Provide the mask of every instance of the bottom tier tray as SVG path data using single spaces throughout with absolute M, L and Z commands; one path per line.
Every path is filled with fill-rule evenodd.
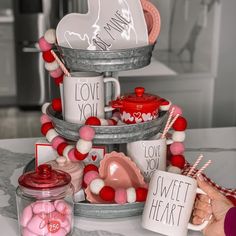
M 162 112 L 158 118 L 154 120 L 141 123 L 128 125 L 110 126 L 92 126 L 95 130 L 96 134 L 93 143 L 96 144 L 118 144 L 127 143 L 135 141 L 148 139 L 154 136 L 161 131 L 162 127 L 165 122 L 167 118 L 167 113 Z M 47 114 L 52 120 L 54 124 L 56 130 L 60 135 L 69 140 L 73 141 L 77 141 L 79 138 L 78 130 L 83 126 L 80 124 L 70 123 L 63 120 L 61 113 L 55 112 L 50 105 L 47 109 Z
M 107 219 L 118 218 L 122 218 L 136 216 L 141 215 L 143 211 L 144 206 L 143 202 L 130 203 L 122 205 L 116 204 L 94 204 L 87 202 L 79 202 L 75 204 L 74 214 L 77 216 L 89 218 Z M 31 171 L 35 169 L 35 160 L 33 159 L 25 166 L 24 171 L 24 173 Z

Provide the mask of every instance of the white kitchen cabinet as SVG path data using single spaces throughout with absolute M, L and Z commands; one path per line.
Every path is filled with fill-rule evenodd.
M 7 97 L 15 97 L 16 95 L 16 90 L 15 73 L 15 69 L 14 48 L 13 29 L 13 25 L 12 23 L 4 22 L 4 23 L 0 21 L 0 96 L 1 100 Z
M 160 35 L 153 52 L 152 63 L 147 67 L 140 70 L 130 71 L 120 73 L 120 79 L 122 86 L 122 90 L 129 93 L 135 86 L 141 86 L 145 87 L 147 92 L 154 93 L 171 100 L 175 104 L 181 106 L 191 128 L 195 128 L 212 127 L 213 113 L 215 90 L 215 81 L 217 74 L 220 31 L 221 9 L 221 0 L 211 0 L 207 1 L 197 0 L 151 0 L 157 7 L 160 12 L 162 20 L 162 26 Z

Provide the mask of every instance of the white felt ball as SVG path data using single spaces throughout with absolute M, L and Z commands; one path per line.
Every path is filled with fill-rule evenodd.
M 132 203 L 136 201 L 136 193 L 135 188 L 131 187 L 127 189 L 126 188 L 127 197 L 127 201 L 128 203 Z
M 161 105 L 159 109 L 162 111 L 168 111 L 169 110 L 171 105 L 172 105 L 171 101 L 168 100 L 169 104 L 165 105 Z
M 44 103 L 42 106 L 41 110 L 43 114 L 46 114 L 46 111 L 47 107 L 51 104 L 49 103 Z
M 107 120 L 102 118 L 99 118 L 101 125 L 102 126 L 108 126 L 109 124 Z
M 73 145 L 69 145 L 65 147 L 63 151 L 63 156 L 67 158 L 68 161 L 69 159 L 68 154 L 70 151 L 71 150 L 74 148 Z
M 50 63 L 46 62 L 45 63 L 45 69 L 49 71 L 54 71 L 59 68 L 59 65 L 57 61 L 56 60 Z
M 91 181 L 90 185 L 90 189 L 93 194 L 98 195 L 100 191 L 105 185 L 104 181 L 101 179 L 95 179 Z
M 167 172 L 178 174 L 182 174 L 180 173 L 182 172 L 180 168 L 170 165 L 167 167 Z
M 172 135 L 172 140 L 175 142 L 183 142 L 185 139 L 186 135 L 184 131 L 175 131 Z
M 44 37 L 47 42 L 51 44 L 55 44 L 56 42 L 56 33 L 55 29 L 50 29 L 46 31 L 44 35 Z
M 87 153 L 91 150 L 92 146 L 92 142 L 91 141 L 87 141 L 82 139 L 79 139 L 76 144 L 76 147 L 78 151 L 82 154 L 86 154 Z
M 171 139 L 167 139 L 166 142 L 167 145 L 171 145 L 174 141 Z
M 56 133 L 55 128 L 54 130 L 53 128 L 49 130 L 46 134 L 46 140 L 47 138 L 48 142 L 52 142 L 52 141 L 55 137 L 59 136 L 57 132 Z

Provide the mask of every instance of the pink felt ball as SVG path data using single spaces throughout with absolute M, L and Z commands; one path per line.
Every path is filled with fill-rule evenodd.
M 79 133 L 80 138 L 82 138 L 84 140 L 88 141 L 92 141 L 95 135 L 95 131 L 92 127 L 88 126 L 84 126 L 80 128 Z
M 52 146 L 56 151 L 57 149 L 60 144 L 65 142 L 65 139 L 59 136 L 55 137 L 52 141 Z
M 73 148 L 69 151 L 68 155 L 68 159 L 69 157 L 70 161 L 74 162 L 78 162 L 78 160 L 75 155 L 75 148 Z
M 39 42 L 39 46 L 41 50 L 42 52 L 43 50 L 43 52 L 51 50 L 52 46 L 51 44 L 46 41 L 44 37 L 42 37 L 40 38 L 38 44 Z
M 41 124 L 45 124 L 46 123 L 51 122 L 51 119 L 45 114 L 43 114 L 40 118 L 40 120 Z
M 172 154 L 173 155 L 180 155 L 184 153 L 185 149 L 185 147 L 183 143 L 181 142 L 175 142 L 171 144 L 170 147 L 170 151 Z
M 173 113 L 173 116 L 176 116 L 178 114 L 181 116 L 183 113 L 182 109 L 178 106 L 176 105 L 172 105 L 170 108 L 170 112 L 171 111 L 173 107 L 175 109 Z
M 99 177 L 99 176 L 98 172 L 94 171 L 91 171 L 87 172 L 84 176 L 84 182 L 88 185 L 95 179 Z
M 126 189 L 120 188 L 119 188 L 115 190 L 115 202 L 118 204 L 125 204 L 127 201 L 127 196 Z
M 50 72 L 50 76 L 53 78 L 57 78 L 61 76 L 63 73 L 63 72 L 59 66 L 56 70 Z

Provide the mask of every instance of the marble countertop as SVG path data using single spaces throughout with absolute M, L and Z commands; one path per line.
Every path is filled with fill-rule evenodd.
M 190 163 L 193 163 L 196 157 L 202 152 L 207 160 L 211 159 L 213 162 L 211 166 L 205 173 L 217 183 L 225 187 L 236 188 L 236 182 L 235 184 L 236 174 L 235 168 L 236 164 L 236 127 L 232 127 L 230 128 L 203 129 L 187 130 L 187 138 L 185 143 L 186 149 L 185 156 Z M 18 235 L 16 216 L 15 193 L 15 189 L 17 185 L 17 180 L 25 165 L 32 159 L 34 151 L 34 144 L 39 138 L 33 138 L 31 139 L 18 139 L 0 140 L 0 158 L 1 162 L 0 169 L 0 224 L 3 235 L 14 236 Z M 141 217 L 135 217 L 112 220 L 101 220 L 76 217 L 75 222 L 76 229 L 75 230 L 74 235 L 90 236 L 102 235 L 106 236 L 127 235 L 142 235 L 153 236 L 158 234 L 142 229 L 140 225 Z M 199 232 L 189 231 L 188 236 L 198 236 L 203 235 Z

